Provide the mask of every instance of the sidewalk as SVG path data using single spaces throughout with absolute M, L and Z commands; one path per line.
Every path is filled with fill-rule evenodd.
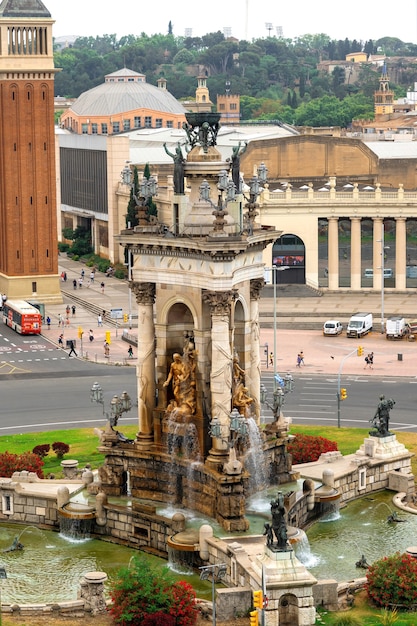
M 59 275 L 64 270 L 67 275 L 67 282 L 61 282 L 61 289 L 63 297 L 63 304 L 57 305 L 46 305 L 45 318 L 42 329 L 42 335 L 58 347 L 58 340 L 60 333 L 64 334 L 64 349 L 68 340 L 75 340 L 78 357 L 97 362 L 132 366 L 136 364 L 136 348 L 133 344 L 133 358 L 129 358 L 128 353 L 130 343 L 122 339 L 124 333 L 133 336 L 135 340 L 137 336 L 137 317 L 132 318 L 132 328 L 121 319 L 116 321 L 111 318 L 111 309 L 122 309 L 123 313 L 129 314 L 129 293 L 127 282 L 96 271 L 94 282 L 87 288 L 87 281 L 92 269 L 79 262 L 73 261 L 64 255 L 59 256 Z M 83 268 L 85 273 L 84 283 L 82 288 L 73 289 L 73 280 L 80 277 Z M 108 331 L 110 335 L 110 356 L 105 358 L 104 345 Z M 71 308 L 75 304 L 75 316 L 71 310 L 67 320 L 66 306 Z M 102 314 L 103 320 L 102 326 L 98 326 L 97 315 Z M 136 303 L 132 296 L 132 311 L 136 316 Z M 51 329 L 47 328 L 46 319 L 48 315 L 51 319 Z M 90 342 L 89 338 L 90 328 L 93 333 L 94 341 Z M 82 342 L 78 336 L 79 327 L 83 332 Z M 59 314 L 63 320 L 63 326 L 59 326 Z M 100 285 L 102 281 L 105 285 L 103 294 Z
M 371 300 L 376 307 L 378 303 L 378 294 L 363 294 L 358 303 L 358 294 L 329 294 L 318 297 L 277 297 L 277 309 L 282 312 L 309 311 L 315 322 L 314 330 L 301 330 L 287 325 L 278 315 L 276 321 L 276 370 L 281 373 L 324 374 L 338 375 L 342 360 L 351 352 L 355 353 L 343 362 L 343 374 L 362 376 L 417 376 L 417 342 L 399 341 L 388 341 L 379 331 L 378 320 L 375 325 L 376 330 L 360 340 L 348 339 L 345 334 L 335 337 L 323 337 L 321 330 L 321 321 L 333 317 L 349 317 L 353 310 L 366 309 Z M 67 340 L 75 339 L 78 356 L 97 362 L 135 366 L 137 350 L 133 344 L 134 358 L 128 358 L 129 342 L 122 339 L 124 332 L 136 338 L 138 333 L 135 296 L 131 296 L 132 328 L 121 319 L 117 326 L 110 316 L 112 309 L 122 309 L 123 313 L 129 314 L 129 292 L 127 282 L 98 272 L 93 283 L 87 288 L 87 282 L 91 269 L 62 255 L 59 258 L 59 272 L 67 272 L 67 283 L 61 282 L 63 305 L 47 305 L 46 313 L 51 319 L 51 330 L 44 323 L 42 335 L 58 347 L 58 337 L 63 332 L 65 346 Z M 415 304 L 416 294 L 394 294 L 386 294 L 385 309 L 390 314 L 399 311 L 411 320 Z M 265 317 L 260 317 L 262 371 L 273 373 L 274 367 L 268 366 L 264 346 L 268 343 L 268 352 L 274 352 L 274 336 L 273 325 L 265 324 Z M 264 313 L 269 312 L 269 319 L 273 319 L 273 297 L 261 297 L 260 308 Z M 372 350 L 375 356 L 374 368 L 365 370 L 364 356 Z M 84 286 L 73 290 L 73 280 L 79 278 L 83 267 L 85 272 Z M 110 357 L 106 358 L 104 352 L 105 333 L 110 331 Z M 302 350 L 305 355 L 305 366 L 296 367 L 296 356 Z M 70 312 L 68 326 L 66 322 L 66 305 L 77 307 L 74 317 Z M 105 310 L 103 326 L 98 326 L 97 315 Z M 359 345 L 363 346 L 365 355 L 358 357 L 355 352 Z M 82 347 L 77 333 L 80 326 L 83 331 Z M 64 327 L 57 326 L 59 313 L 64 320 Z M 89 330 L 93 330 L 94 342 L 89 341 Z M 100 285 L 102 280 L 105 284 L 103 294 Z M 335 315 L 327 316 L 333 310 Z

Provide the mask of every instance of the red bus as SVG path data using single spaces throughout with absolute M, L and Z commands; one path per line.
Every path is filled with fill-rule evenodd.
M 23 300 L 16 300 L 14 301 L 8 300 L 3 303 L 2 314 L 3 322 L 20 334 L 25 335 L 41 333 L 41 314 L 38 309 Z

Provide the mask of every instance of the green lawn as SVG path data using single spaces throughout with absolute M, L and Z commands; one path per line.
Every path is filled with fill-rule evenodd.
M 80 468 L 89 463 L 95 470 L 103 463 L 103 455 L 98 452 L 99 440 L 93 429 L 75 429 L 73 430 L 19 434 L 0 437 L 0 453 L 7 451 L 19 454 L 26 451 L 30 451 L 37 445 L 52 443 L 60 441 L 70 445 L 70 451 L 64 458 L 78 460 Z M 358 450 L 368 433 L 368 429 L 341 428 L 325 426 L 311 426 L 291 425 L 291 434 L 301 433 L 325 437 L 336 442 L 343 455 L 351 454 Z M 51 450 L 44 460 L 44 474 L 54 473 L 58 477 L 61 472 L 60 461 Z M 410 452 L 417 453 L 417 434 L 400 432 L 396 434 L 398 441 L 404 444 Z M 128 438 L 135 438 L 138 429 L 138 425 L 126 426 L 120 425 L 120 429 Z M 413 473 L 417 476 L 417 458 L 413 457 L 412 462 Z

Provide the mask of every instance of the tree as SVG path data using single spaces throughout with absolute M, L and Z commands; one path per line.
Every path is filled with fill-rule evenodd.
M 137 212 L 137 204 L 134 196 L 138 197 L 139 190 L 138 173 L 136 165 L 133 169 L 133 181 L 130 193 L 129 204 L 128 202 L 126 217 L 126 226 L 129 227 L 129 225 L 133 228 L 139 224 Z
M 152 197 L 149 197 L 146 202 L 147 207 L 147 217 L 153 216 L 157 217 L 157 206 L 153 201 Z M 151 172 L 150 170 L 149 163 L 146 163 L 144 168 L 143 177 L 148 180 L 151 176 Z

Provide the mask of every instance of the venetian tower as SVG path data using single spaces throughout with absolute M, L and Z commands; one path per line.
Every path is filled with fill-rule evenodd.
M 40 0 L 2 0 L 0 7 L 0 250 L 0 291 L 10 298 L 30 298 L 35 297 L 43 302 L 61 302 L 58 272 L 54 119 L 54 73 L 52 30 L 53 21 L 49 12 Z
M 245 501 L 249 479 L 244 456 L 249 444 L 243 438 L 236 440 L 236 423 L 246 418 L 259 423 L 260 407 L 260 351 L 258 302 L 264 282 L 263 249 L 281 234 L 272 227 L 260 226 L 256 219 L 258 214 L 257 192 L 245 199 L 231 180 L 239 180 L 239 146 L 231 149 L 231 158 L 224 161 L 216 147 L 219 113 L 188 113 L 185 128 L 188 139 L 173 152 L 175 193 L 172 206 L 146 219 L 145 203 L 139 201 L 139 225 L 121 232 L 116 240 L 129 249 L 134 258 L 131 287 L 136 297 L 138 316 L 137 382 L 138 396 L 138 431 L 135 442 L 118 441 L 117 433 L 107 431 L 100 449 L 107 456 L 100 474 L 101 487 L 111 496 L 125 492 L 127 475 L 132 497 L 170 502 L 195 509 L 218 520 L 228 530 L 246 530 Z M 280 475 L 279 461 L 284 444 L 280 436 L 273 433 L 264 447 L 269 471 L 275 476 Z M 232 186 L 238 194 L 226 202 L 226 195 Z M 239 419 L 232 422 L 231 413 Z

